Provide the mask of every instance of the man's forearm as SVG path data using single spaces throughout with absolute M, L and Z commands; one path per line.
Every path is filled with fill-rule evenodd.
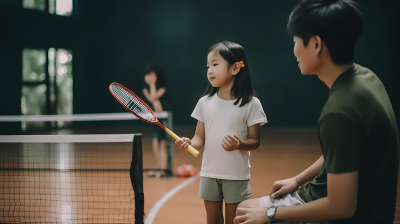
M 352 217 L 356 211 L 357 205 L 358 179 L 358 171 L 353 172 L 343 173 L 328 173 L 327 180 L 328 184 L 327 189 L 327 197 L 321 198 L 317 200 L 309 202 L 305 204 L 296 206 L 280 207 L 277 210 L 275 218 L 279 220 L 284 220 L 302 222 L 315 222 L 340 219 L 348 219 Z
M 336 209 L 330 200 L 326 197 L 318 200 L 307 203 L 302 205 L 292 206 L 283 206 L 277 208 L 277 212 L 274 218 L 278 220 L 292 221 L 301 222 L 318 222 L 331 220 L 348 218 L 340 209 Z
M 302 185 L 310 181 L 316 177 L 320 171 L 324 162 L 324 159 L 322 155 L 317 161 L 301 173 L 300 174 L 296 176 L 298 180 L 300 185 Z

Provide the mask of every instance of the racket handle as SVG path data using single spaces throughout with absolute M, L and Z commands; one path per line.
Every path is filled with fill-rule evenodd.
M 193 156 L 197 157 L 199 155 L 199 151 L 194 148 L 190 145 L 188 145 L 187 149 Z
M 187 148 L 187 149 L 193 156 L 197 157 L 199 154 L 198 150 L 197 150 L 191 146 L 189 145 Z M 170 130 L 167 128 L 165 128 L 165 131 L 172 137 L 176 140 L 177 140 L 181 137 L 178 136 Z

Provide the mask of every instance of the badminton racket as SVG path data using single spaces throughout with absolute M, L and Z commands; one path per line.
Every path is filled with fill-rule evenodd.
M 120 84 L 113 82 L 109 87 L 110 92 L 115 98 L 122 106 L 133 114 L 140 119 L 146 122 L 156 124 L 164 130 L 171 136 L 177 141 L 180 137 L 178 136 L 159 122 L 155 114 L 149 106 L 142 100 L 136 95 L 128 89 Z M 199 152 L 190 145 L 186 148 L 190 153 L 196 157 L 199 155 Z

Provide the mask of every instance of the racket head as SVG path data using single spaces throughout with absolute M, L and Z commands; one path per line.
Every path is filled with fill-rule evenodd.
M 121 105 L 137 117 L 142 120 L 149 123 L 154 123 L 158 124 L 159 123 L 155 114 L 151 108 L 141 99 L 135 94 L 131 91 L 119 83 L 113 82 L 109 87 L 110 92 Z

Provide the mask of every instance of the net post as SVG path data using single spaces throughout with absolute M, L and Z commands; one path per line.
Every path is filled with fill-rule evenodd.
M 135 134 L 133 139 L 132 158 L 130 170 L 130 176 L 135 196 L 135 224 L 143 224 L 144 212 L 144 203 L 143 180 L 143 168 L 142 145 L 142 134 Z
M 168 149 L 167 168 L 169 175 L 174 176 L 173 171 L 173 163 L 174 145 L 174 139 L 170 136 L 168 136 L 168 141 L 167 145 Z M 172 131 L 173 131 L 173 120 L 172 111 L 168 111 L 167 126 L 168 129 Z

